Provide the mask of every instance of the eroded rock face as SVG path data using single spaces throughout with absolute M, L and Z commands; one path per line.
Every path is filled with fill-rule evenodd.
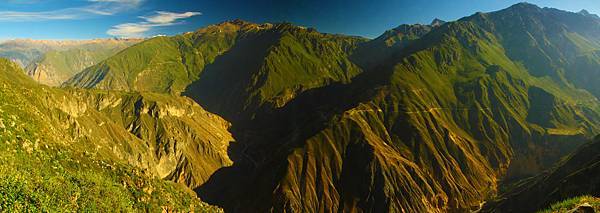
M 42 86 L 25 76 L 15 64 L 0 59 L 2 67 L 11 71 L 2 70 L 2 90 L 17 94 L 25 106 L 32 106 L 29 110 L 50 127 L 45 135 L 61 137 L 54 139 L 62 145 L 72 147 L 82 155 L 98 159 L 107 159 L 124 163 L 144 169 L 149 175 L 182 183 L 192 188 L 202 184 L 218 169 L 232 164 L 227 152 L 230 142 L 235 141 L 228 130 L 231 124 L 218 116 L 206 111 L 189 98 L 164 94 L 142 93 L 130 93 L 110 91 L 91 91 L 75 89 L 59 89 Z M 26 146 L 27 150 L 38 145 L 31 143 Z M 2 128 L 11 124 L 1 120 Z
M 146 94 L 110 92 L 92 92 L 81 90 L 73 90 L 68 92 L 63 101 L 55 103 L 58 109 L 72 117 L 74 126 L 83 134 L 78 136 L 91 141 L 100 141 L 99 146 L 107 152 L 131 163 L 146 169 L 158 177 L 184 183 L 190 187 L 196 187 L 205 182 L 212 173 L 218 169 L 232 164 L 227 154 L 227 147 L 234 139 L 228 131 L 229 123 L 216 115 L 206 112 L 194 102 L 187 98 L 156 94 Z
M 0 59 L 0 167 L 1 173 L 0 190 L 9 211 L 44 208 L 50 211 L 60 211 L 67 208 L 76 211 L 158 211 L 202 211 L 219 212 L 219 209 L 210 207 L 200 202 L 190 190 L 185 188 L 182 184 L 200 184 L 205 174 L 194 168 L 200 163 L 207 173 L 228 162 L 226 155 L 221 155 L 227 144 L 226 122 L 203 127 L 203 131 L 221 132 L 220 136 L 210 137 L 195 130 L 200 127 L 187 124 L 192 122 L 182 121 L 179 128 L 189 128 L 190 134 L 197 133 L 198 137 L 191 140 L 175 137 L 165 140 L 146 141 L 126 130 L 117 116 L 99 111 L 100 104 L 105 109 L 111 108 L 117 114 L 136 120 L 125 113 L 135 111 L 135 106 L 118 105 L 123 101 L 143 99 L 160 107 L 163 103 L 181 108 L 204 112 L 197 105 L 181 106 L 193 102 L 170 97 L 158 99 L 154 96 L 144 97 L 139 94 L 128 94 L 137 98 L 129 99 L 123 94 L 113 94 L 55 89 L 40 85 L 29 78 L 14 64 L 5 59 Z M 170 153 L 159 155 L 161 151 L 153 152 L 154 146 L 170 147 Z M 167 124 L 168 115 L 162 119 L 156 118 L 156 123 L 166 122 L 151 126 L 158 128 Z M 185 117 L 201 125 L 205 116 Z M 170 159 L 177 159 L 177 164 L 162 164 Z M 178 184 L 158 179 L 162 177 L 182 183 Z M 196 154 L 202 148 L 205 153 Z M 216 116 L 212 120 L 221 121 Z M 10 190 L 17 186 L 18 191 Z M 141 130 L 148 127 L 136 127 Z
M 41 113 L 50 121 L 55 123 L 56 130 L 78 142 L 77 146 L 89 147 L 84 149 L 87 154 L 126 162 L 144 169 L 150 174 L 160 178 L 171 180 L 182 183 L 192 188 L 200 185 L 206 181 L 215 170 L 232 164 L 227 153 L 227 149 L 233 138 L 228 131 L 230 124 L 218 116 L 205 111 L 193 101 L 184 97 L 175 97 L 167 95 L 76 90 L 64 90 L 48 88 L 44 88 L 35 97 L 40 97 L 37 104 L 46 108 Z M 65 144 L 74 143 L 65 140 Z

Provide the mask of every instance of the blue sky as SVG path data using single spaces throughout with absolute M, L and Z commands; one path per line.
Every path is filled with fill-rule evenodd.
M 487 12 L 505 8 L 522 0 L 360 0 L 187 0 L 0 0 L 0 40 L 18 38 L 47 39 L 84 39 L 114 37 L 145 37 L 162 34 L 171 35 L 191 31 L 207 25 L 238 18 L 258 23 L 287 21 L 299 25 L 317 28 L 320 32 L 338 33 L 363 36 L 372 38 L 377 36 L 386 30 L 405 23 L 428 23 L 435 18 L 446 20 L 454 20 L 480 11 Z M 592 13 L 600 14 L 600 3 L 596 0 L 532 0 L 528 2 L 544 7 L 551 7 L 572 11 L 586 9 Z

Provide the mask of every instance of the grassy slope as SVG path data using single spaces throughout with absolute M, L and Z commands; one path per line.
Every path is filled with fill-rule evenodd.
M 600 211 L 600 198 L 598 198 L 590 196 L 581 196 L 573 198 L 572 198 L 552 204 L 550 208 L 540 211 L 537 212 L 540 213 L 554 213 L 567 212 L 585 204 L 589 204 L 596 211 Z
M 0 184 L 0 209 L 10 211 L 111 211 L 117 209 L 125 211 L 145 211 L 158 212 L 168 209 L 178 211 L 216 211 L 216 209 L 201 203 L 184 185 L 160 180 L 151 171 L 135 166 L 123 159 L 125 154 L 134 154 L 132 149 L 144 147 L 131 142 L 144 142 L 123 130 L 99 126 L 99 122 L 106 122 L 109 127 L 111 119 L 101 116 L 93 116 L 97 120 L 92 125 L 84 120 L 82 114 L 75 116 L 83 108 L 81 103 L 69 108 L 67 102 L 76 102 L 76 97 L 69 98 L 68 92 L 52 89 L 38 85 L 26 76 L 13 64 L 5 60 L 0 60 L 2 76 L 0 80 L 1 87 L 0 98 L 0 153 L 2 180 Z M 123 137 L 122 140 L 103 141 L 102 137 L 83 137 L 91 132 L 96 131 L 116 131 L 110 137 Z M 117 144 L 131 140 L 129 149 L 120 148 Z M 143 155 L 136 155 L 131 157 L 145 159 Z M 99 114 L 92 109 L 88 109 L 88 113 Z M 103 148 L 105 144 L 110 146 Z
M 138 44 L 94 66 L 87 69 L 64 84 L 68 86 L 87 88 L 107 89 L 116 90 L 161 92 L 178 94 L 182 92 L 191 81 L 196 80 L 206 64 L 212 63 L 216 57 L 224 52 L 232 46 L 241 26 L 230 24 L 225 24 L 221 26 L 213 26 L 195 33 L 171 37 L 158 37 Z
M 278 108 L 283 106 L 301 92 L 326 85 L 334 82 L 348 83 L 352 77 L 363 71 L 347 58 L 360 39 L 350 37 L 324 34 L 286 24 L 281 24 L 269 29 L 250 34 L 240 39 L 237 45 L 204 70 L 199 80 L 190 85 L 184 94 L 196 100 L 208 109 L 231 119 L 237 119 L 253 112 L 260 107 L 273 108 Z
M 193 33 L 172 37 L 155 38 L 132 47 L 74 77 L 64 86 L 132 91 L 146 91 L 177 94 L 183 92 L 212 111 L 230 118 L 245 110 L 251 111 L 263 105 L 280 107 L 300 92 L 334 82 L 346 82 L 362 71 L 346 57 L 361 39 L 343 36 L 321 34 L 312 30 L 284 24 L 273 25 L 269 24 L 258 25 L 239 21 L 233 21 L 210 26 Z

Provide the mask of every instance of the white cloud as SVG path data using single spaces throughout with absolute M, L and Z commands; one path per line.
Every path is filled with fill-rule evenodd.
M 0 21 L 22 21 L 45 20 L 55 20 L 74 19 L 78 16 L 74 13 L 68 13 L 67 11 L 63 11 L 57 12 L 59 11 L 39 12 L 24 12 L 4 11 L 0 11 Z
M 120 37 L 144 37 L 146 33 L 156 27 L 161 27 L 170 26 L 181 23 L 183 22 L 177 22 L 181 19 L 184 19 L 199 15 L 202 13 L 196 12 L 175 13 L 171 12 L 157 11 L 155 15 L 149 16 L 145 16 L 139 17 L 145 21 L 134 23 L 127 23 L 121 24 L 114 26 L 106 32 L 108 35 Z M 110 0 L 103 0 L 106 1 L 112 1 Z
M 202 14 L 198 12 L 194 12 L 176 13 L 170 12 L 158 11 L 156 15 L 148 17 L 140 17 L 146 20 L 147 22 L 152 23 L 162 24 L 175 22 L 175 21 L 179 19 L 183 19 Z
M 11 11 L 0 11 L 0 21 L 11 21 L 15 22 L 24 21 L 33 21 L 56 20 L 81 19 L 100 15 L 103 16 L 112 15 L 137 8 L 142 4 L 144 0 L 86 0 L 90 3 L 85 6 L 68 8 L 56 10 L 35 12 Z

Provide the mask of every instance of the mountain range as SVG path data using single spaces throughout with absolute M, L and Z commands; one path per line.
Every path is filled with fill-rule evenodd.
M 462 212 L 473 210 L 496 212 L 535 212 L 561 200 L 583 195 L 596 196 L 598 153 L 590 140 L 600 133 L 600 19 L 586 11 L 575 13 L 521 3 L 500 11 L 474 14 L 449 23 L 436 19 L 430 24 L 401 25 L 374 39 L 325 33 L 287 23 L 257 24 L 239 20 L 228 21 L 172 37 L 162 36 L 139 41 L 120 42 L 47 52 L 23 72 L 15 63 L 3 61 L 5 104 L 0 109 L 12 109 L 0 123 L 4 129 L 14 114 L 30 119 L 16 129 L 4 130 L 15 136 L 7 147 L 16 146 L 19 153 L 66 156 L 64 161 L 52 161 L 52 157 L 21 162 L 19 158 L 7 157 L 1 159 L 16 164 L 54 163 L 66 168 L 64 175 L 99 170 L 102 175 L 94 180 L 121 182 L 125 175 L 113 172 L 134 168 L 136 178 L 155 184 L 150 192 L 144 186 L 141 195 L 164 196 L 191 202 L 154 204 L 154 199 L 137 199 L 152 211 L 155 205 L 186 211 L 196 208 L 211 208 L 185 193 L 186 188 L 168 188 L 174 182 L 193 190 L 201 200 L 231 212 Z M 7 55 L 22 65 L 32 53 L 40 50 L 36 47 Z M 68 162 L 72 158 L 90 160 L 89 167 L 82 168 Z M 122 191 L 123 200 L 140 195 L 134 186 L 122 184 L 134 188 L 132 195 Z M 27 78 L 24 73 L 43 83 L 54 87 L 40 85 Z M 67 178 L 69 184 L 78 184 L 79 179 Z M 30 177 L 42 182 L 43 173 Z M 143 209 L 135 202 L 126 208 Z M 40 73 L 57 78 L 36 78 Z M 55 154 L 62 149 L 68 150 L 67 154 Z
M 84 69 L 97 63 L 138 42 L 142 41 L 142 39 L 106 39 L 84 40 L 67 40 L 63 41 L 55 40 L 40 40 L 19 39 L 6 41 L 0 44 L 0 57 L 8 58 L 17 63 L 26 70 L 27 74 L 39 83 L 51 86 L 58 86 L 70 78 Z

